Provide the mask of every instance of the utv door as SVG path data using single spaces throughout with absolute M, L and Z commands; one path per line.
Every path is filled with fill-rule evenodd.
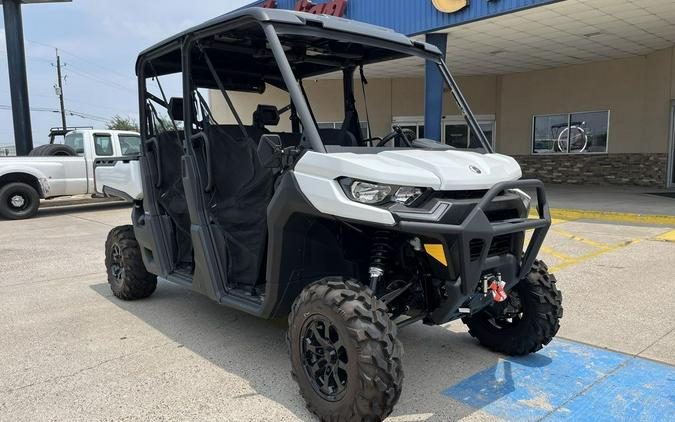
M 184 189 L 182 161 L 185 153 L 185 133 L 182 127 L 183 111 L 183 101 L 178 96 L 167 100 L 162 83 L 173 76 L 180 78 L 182 74 L 180 65 L 163 69 L 166 74 L 157 74 L 154 60 L 162 60 L 163 56 L 174 54 L 180 50 L 178 45 L 156 58 L 143 58 L 139 60 L 139 77 L 141 97 L 141 128 L 142 152 L 139 163 L 141 169 L 143 186 L 143 206 L 134 208 L 133 221 L 136 238 L 141 248 L 144 262 L 148 271 L 165 278 L 173 276 L 172 280 L 190 282 L 190 277 L 193 270 L 192 245 L 190 231 L 190 219 Z M 155 93 L 149 93 L 151 79 Z M 181 87 L 169 86 L 182 92 Z
M 193 241 L 194 245 L 208 235 L 211 242 L 205 246 L 210 247 L 216 264 L 209 272 L 218 271 L 224 290 L 236 289 L 250 293 L 261 280 L 267 237 L 267 207 L 271 199 L 273 190 L 273 175 L 260 164 L 257 153 L 257 145 L 252 136 L 263 135 L 251 127 L 246 127 L 246 137 L 237 125 L 208 125 L 205 129 L 192 136 L 191 143 L 193 149 L 196 179 L 203 182 L 194 187 L 199 209 L 203 211 L 202 219 L 193 219 Z M 200 270 L 200 262 L 196 258 L 196 270 Z M 195 226 L 199 227 L 198 232 L 194 232 Z M 197 253 L 195 245 L 195 259 Z

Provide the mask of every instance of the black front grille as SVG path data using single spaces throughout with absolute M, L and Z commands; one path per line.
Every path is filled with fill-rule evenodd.
M 496 236 L 491 243 L 488 253 L 488 257 L 504 255 L 511 252 L 512 248 L 512 235 L 510 234 Z M 476 261 L 480 258 L 485 246 L 485 242 L 481 239 L 472 239 L 469 244 L 470 254 L 470 261 Z
M 482 199 L 488 191 L 486 190 L 468 190 L 464 191 L 437 191 L 433 193 L 433 197 L 441 199 L 463 200 L 472 199 Z
M 504 221 L 512 219 L 516 219 L 519 218 L 520 214 L 518 209 L 510 208 L 506 208 L 504 209 L 492 209 L 485 211 L 486 216 L 490 222 L 497 222 Z
M 472 239 L 469 244 L 470 248 L 470 259 L 471 261 L 475 261 L 479 259 L 480 258 L 483 251 L 485 242 L 483 240 L 479 239 Z
M 496 236 L 493 240 L 488 253 L 488 256 L 497 256 L 512 252 L 512 234 L 507 234 L 505 235 Z

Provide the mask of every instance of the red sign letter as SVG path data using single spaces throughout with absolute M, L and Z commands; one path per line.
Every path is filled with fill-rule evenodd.
M 277 7 L 277 1 L 275 0 L 266 0 L 261 6 L 261 7 L 266 8 L 276 9 Z
M 331 15 L 338 17 L 343 17 L 346 11 L 347 1 L 345 0 L 333 0 L 325 4 L 323 13 Z
M 326 14 L 341 17 L 345 15 L 347 4 L 347 0 L 332 0 L 326 3 L 316 5 L 309 0 L 299 0 L 296 4 L 294 10 L 297 11 L 306 12 L 314 14 Z
M 294 10 L 297 11 L 306 12 L 314 5 L 308 0 L 299 0 L 296 4 Z

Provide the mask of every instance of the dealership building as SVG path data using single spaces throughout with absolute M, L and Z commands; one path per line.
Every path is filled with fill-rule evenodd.
M 525 176 L 555 183 L 636 185 L 651 187 L 671 187 L 675 185 L 675 149 L 673 123 L 675 115 L 675 0 L 338 0 L 309 2 L 305 0 L 266 0 L 250 5 L 332 14 L 390 28 L 435 45 L 446 52 L 447 62 L 495 150 L 518 159 Z M 368 115 L 373 134 L 387 134 L 395 124 L 413 130 L 421 137 L 431 138 L 460 148 L 472 148 L 476 142 L 460 115 L 434 66 L 405 59 L 367 69 L 367 114 L 363 94 L 358 90 L 359 114 L 362 120 Z M 341 127 L 344 112 L 340 80 L 329 78 L 304 82 L 318 123 L 325 127 Z M 288 97 L 268 89 L 266 102 L 282 108 Z M 212 91 L 211 101 L 214 112 L 224 117 L 228 114 L 220 96 Z M 255 108 L 244 95 L 232 95 L 238 106 Z

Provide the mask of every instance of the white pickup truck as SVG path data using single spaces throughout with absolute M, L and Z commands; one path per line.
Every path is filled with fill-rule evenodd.
M 94 163 L 112 159 L 116 162 L 128 157 L 131 161 L 140 154 L 140 135 L 135 132 L 87 129 L 68 132 L 64 138 L 64 144 L 73 149 L 77 156 L 54 156 L 4 157 L 0 158 L 0 216 L 9 219 L 24 219 L 33 217 L 37 212 L 41 199 L 48 199 L 56 197 L 87 194 L 96 195 L 107 195 L 101 190 L 97 190 L 94 178 Z M 124 179 L 129 175 L 118 175 L 120 179 Z M 109 175 L 114 178 L 114 174 Z

